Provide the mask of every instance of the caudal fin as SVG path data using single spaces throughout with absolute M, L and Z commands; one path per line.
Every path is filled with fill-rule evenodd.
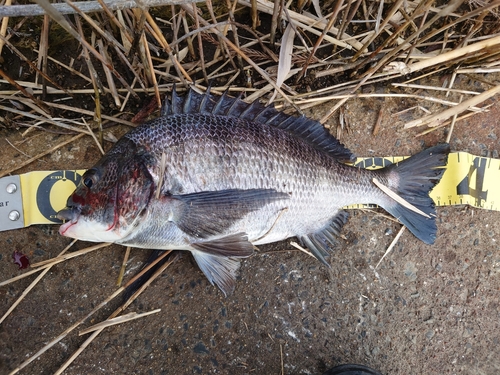
M 436 212 L 434 203 L 428 194 L 440 180 L 445 170 L 450 149 L 449 144 L 441 144 L 425 150 L 403 161 L 387 167 L 384 171 L 388 180 L 390 188 L 399 196 L 425 214 L 418 213 L 392 199 L 388 198 L 383 206 L 385 210 L 398 219 L 419 239 L 428 244 L 434 243 L 436 237 L 437 227 L 435 221 Z

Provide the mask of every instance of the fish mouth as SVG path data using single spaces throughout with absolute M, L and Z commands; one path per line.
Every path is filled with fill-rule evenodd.
M 77 223 L 80 216 L 80 210 L 79 210 L 75 207 L 70 207 L 62 210 L 58 212 L 56 216 L 58 219 L 66 221 L 64 224 L 62 224 L 59 230 L 59 233 L 64 236 L 68 229 L 72 226 Z

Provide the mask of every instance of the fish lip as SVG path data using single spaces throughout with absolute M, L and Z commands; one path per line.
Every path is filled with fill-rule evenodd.
M 80 215 L 80 211 L 78 208 L 74 207 L 67 207 L 67 208 L 60 210 L 56 215 L 57 218 L 61 220 L 67 221 L 71 221 L 73 224 L 77 222 Z
M 57 213 L 56 217 L 61 220 L 63 220 L 66 222 L 61 225 L 59 229 L 59 233 L 64 236 L 65 236 L 67 231 L 69 228 L 77 223 L 80 216 L 80 211 L 81 210 L 76 207 L 67 207 Z

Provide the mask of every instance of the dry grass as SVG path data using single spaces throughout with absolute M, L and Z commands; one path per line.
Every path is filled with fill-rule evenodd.
M 240 0 L 194 3 L 186 1 L 154 2 L 159 8 L 113 9 L 105 7 L 102 13 L 89 13 L 68 0 L 64 5 L 72 14 L 66 18 L 48 0 L 37 0 L 39 8 L 45 10 L 46 16 L 3 17 L 0 27 L 0 51 L 3 60 L 17 62 L 0 67 L 0 127 L 27 127 L 26 133 L 53 131 L 75 135 L 68 140 L 1 172 L 1 176 L 11 173 L 67 144 L 91 135 L 105 149 L 108 145 L 103 144 L 103 123 L 132 125 L 131 116 L 125 120 L 121 114 L 130 102 L 142 103 L 148 95 L 154 97 L 153 105 L 144 109 L 137 117 L 143 119 L 160 107 L 162 94 L 176 84 L 179 90 L 193 84 L 203 90 L 211 82 L 215 93 L 230 88 L 231 92 L 246 92 L 248 101 L 258 98 L 300 110 L 328 102 L 332 108 L 320 121 L 325 122 L 344 107 L 349 100 L 377 96 L 397 96 L 415 98 L 419 103 L 434 102 L 444 108 L 409 123 L 405 127 L 428 126 L 430 131 L 487 109 L 487 104 L 500 90 L 498 83 L 483 92 L 466 91 L 454 88 L 454 84 L 461 76 L 488 83 L 486 74 L 500 71 L 500 1 L 457 1 L 437 3 L 430 0 L 389 2 L 366 0 L 327 2 L 324 8 L 316 1 L 306 10 L 302 1 L 297 7 L 281 8 L 280 2 Z M 14 373 L 26 366 L 122 291 L 122 286 L 104 302 L 17 368 Z M 445 74 L 451 77 L 446 84 L 438 87 L 419 85 L 415 81 Z M 107 324 L 95 327 L 92 335 L 61 369 L 66 368 L 71 362 Z M 383 94 L 364 93 L 364 88 L 373 85 L 388 87 Z M 36 34 L 27 34 L 25 25 L 28 18 L 40 26 Z M 66 254 L 37 269 L 46 273 L 51 266 L 68 258 Z M 67 43 L 72 47 L 56 53 L 59 43 Z M 265 18 L 270 27 L 254 29 Z M 0 9 L 0 15 L 10 10 L 8 1 Z M 110 316 L 111 320 L 126 308 L 126 304 Z M 456 101 L 446 98 L 451 94 L 462 96 Z M 59 70 L 67 79 L 60 84 Z M 92 105 L 94 110 L 84 109 L 83 104 Z M 402 85 L 406 91 L 402 95 L 398 90 Z M 15 309 L 13 305 L 3 319 Z M 59 103 L 68 100 L 72 106 Z M 58 35 L 49 31 L 58 28 Z M 288 29 L 278 28 L 284 23 Z M 38 54 L 31 54 L 34 46 Z

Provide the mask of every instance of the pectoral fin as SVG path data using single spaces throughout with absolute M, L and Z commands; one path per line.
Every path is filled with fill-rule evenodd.
M 192 251 L 194 257 L 198 265 L 212 285 L 215 283 L 223 292 L 227 296 L 234 291 L 235 285 L 236 273 L 239 267 L 239 261 L 237 258 L 249 257 L 253 252 L 254 246 L 248 241 L 244 232 L 209 241 L 200 242 L 191 244 L 196 250 Z
M 241 219 L 247 214 L 261 208 L 270 203 L 280 200 L 289 199 L 288 194 L 278 192 L 273 189 L 251 189 L 247 190 L 235 189 L 202 192 L 184 195 L 174 195 L 169 198 L 175 200 L 173 207 L 171 220 L 184 232 L 189 235 L 199 238 L 206 238 L 222 234 L 236 222 Z

